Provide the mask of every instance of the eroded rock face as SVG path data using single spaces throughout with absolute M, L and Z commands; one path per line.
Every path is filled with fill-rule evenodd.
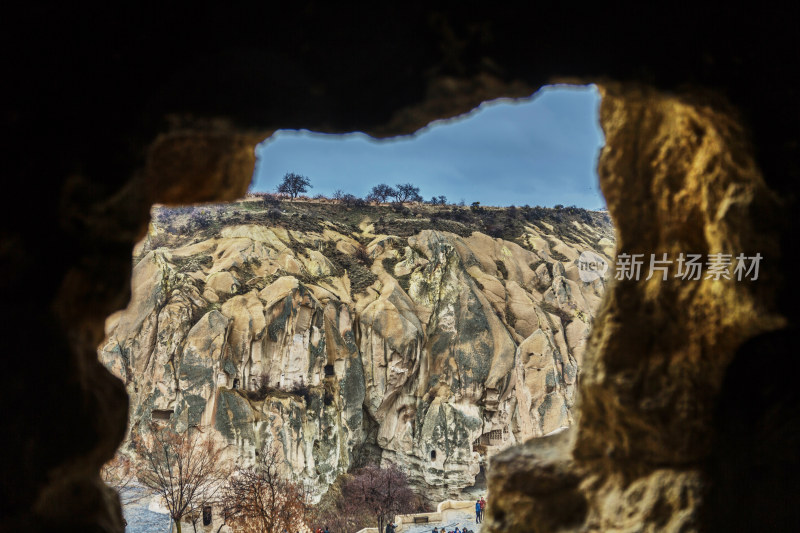
M 235 203 L 218 214 L 219 231 L 198 238 L 169 236 L 170 231 L 155 221 L 149 239 L 139 247 L 133 278 L 132 301 L 127 309 L 109 318 L 99 359 L 125 383 L 131 399 L 132 432 L 145 431 L 152 418 L 167 416 L 179 430 L 195 424 L 214 428 L 239 460 L 251 463 L 264 446 L 280 447 L 289 472 L 321 494 L 337 476 L 370 459 L 392 462 L 402 466 L 416 486 L 433 499 L 455 496 L 473 484 L 488 456 L 510 445 L 571 425 L 576 385 L 591 321 L 604 290 L 603 278 L 587 284 L 579 279 L 576 260 L 581 250 L 592 249 L 610 258 L 613 235 L 602 214 L 557 230 L 546 222 L 527 222 L 516 243 L 474 232 L 467 236 L 427 229 L 407 237 L 348 231 L 336 223 L 315 221 L 316 227 L 302 232 L 277 226 L 229 221 L 226 212 L 258 208 L 254 201 Z
M 601 113 L 607 143 L 599 164 L 601 184 L 619 231 L 618 250 L 626 253 L 666 254 L 675 259 L 680 253 L 764 255 L 758 281 L 708 278 L 690 282 L 675 277 L 617 281 L 610 288 L 591 337 L 580 385 L 580 421 L 563 435 L 546 438 L 500 454 L 493 461 L 489 481 L 491 500 L 490 531 L 642 531 L 691 531 L 711 528 L 703 519 L 704 499 L 711 486 L 705 467 L 715 437 L 712 417 L 725 372 L 738 346 L 755 335 L 782 327 L 785 319 L 774 312 L 780 253 L 775 233 L 752 230 L 779 209 L 780 201 L 767 189 L 737 119 L 718 101 L 702 101 L 612 85 L 603 90 Z M 638 150 L 620 151 L 611 147 L 638 145 Z M 756 425 L 745 432 L 760 434 Z M 640 209 L 630 209 L 635 198 Z

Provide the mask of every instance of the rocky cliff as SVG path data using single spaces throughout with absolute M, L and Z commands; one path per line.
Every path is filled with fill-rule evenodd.
M 339 474 L 370 461 L 394 462 L 404 468 L 413 484 L 434 499 L 454 496 L 484 482 L 482 468 L 488 456 L 512 444 L 568 426 L 587 336 L 606 281 L 582 282 L 578 274 L 577 258 L 584 249 L 612 258 L 615 239 L 607 215 L 575 209 L 418 207 L 361 206 L 351 207 L 309 202 L 288 202 L 270 206 L 256 198 L 225 205 L 175 209 L 155 208 L 148 237 L 135 250 L 131 305 L 107 319 L 106 338 L 98 353 L 104 365 L 125 382 L 131 401 L 130 432 L 146 431 L 150 421 L 173 424 L 180 430 L 196 423 L 213 429 L 239 460 L 250 463 L 265 446 L 279 446 L 290 472 L 320 495 Z

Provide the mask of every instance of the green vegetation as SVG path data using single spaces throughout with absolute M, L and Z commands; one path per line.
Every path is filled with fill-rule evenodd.
M 391 275 L 393 275 L 395 265 L 400 261 L 396 258 L 392 257 L 387 257 L 382 260 L 382 264 L 385 271 Z
M 503 279 L 507 279 L 508 277 L 508 272 L 506 267 L 503 261 L 497 260 L 496 262 L 495 260 L 496 267 L 502 278 Z
M 368 256 L 363 246 L 358 248 L 353 256 L 348 255 L 341 252 L 337 249 L 334 243 L 327 242 L 325 247 L 322 253 L 333 263 L 337 270 L 334 275 L 342 275 L 346 270 L 350 279 L 351 287 L 351 291 L 355 293 L 363 291 L 377 280 L 377 276 L 368 269 L 373 262 Z
M 287 201 L 274 194 L 259 193 L 229 204 L 211 204 L 170 208 L 155 207 L 152 213 L 154 222 L 148 239 L 135 261 L 139 260 L 148 252 L 160 247 L 174 248 L 219 237 L 224 227 L 248 224 L 281 228 L 306 234 L 321 234 L 328 229 L 349 237 L 365 246 L 373 238 L 363 231 L 365 223 L 373 225 L 369 233 L 377 235 L 394 235 L 403 240 L 424 230 L 450 232 L 466 238 L 476 232 L 514 242 L 530 250 L 536 250 L 526 237 L 526 225 L 550 236 L 594 246 L 601 237 L 613 238 L 613 229 L 607 213 L 589 211 L 575 207 L 549 208 L 524 206 L 503 208 L 475 205 L 471 207 L 414 203 L 369 204 L 359 198 L 357 203 L 348 198 L 353 195 L 341 194 L 339 201 L 321 197 L 314 200 L 300 195 L 296 201 Z M 344 254 L 330 247 L 322 251 L 339 269 L 337 276 L 348 270 L 354 292 L 365 289 L 375 281 L 375 276 L 370 272 L 371 260 L 362 247 L 353 254 Z M 201 261 L 209 261 L 206 257 L 175 260 L 178 271 L 189 272 L 198 268 Z M 591 242 L 587 241 L 580 225 L 587 225 L 595 231 Z M 252 272 L 257 265 L 242 265 L 253 277 L 253 282 L 262 285 Z M 566 257 L 554 250 L 550 253 L 555 260 L 568 261 Z M 302 252 L 306 245 L 292 242 L 289 246 Z M 383 265 L 390 273 L 394 265 Z M 504 278 L 503 267 L 498 266 Z M 549 238 L 552 250 L 553 239 Z

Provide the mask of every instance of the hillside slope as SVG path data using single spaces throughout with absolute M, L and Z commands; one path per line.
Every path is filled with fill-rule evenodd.
M 581 251 L 589 249 L 611 258 L 615 241 L 607 215 L 570 209 L 354 206 L 295 202 L 270 205 L 255 199 L 225 205 L 174 209 L 154 208 L 150 234 L 136 249 L 130 306 L 107 319 L 107 338 L 98 352 L 103 363 L 126 384 L 131 400 L 131 431 L 144 433 L 153 419 L 183 429 L 196 423 L 211 428 L 229 445 L 228 452 L 247 463 L 267 446 L 279 446 L 291 474 L 321 495 L 339 474 L 370 461 L 391 461 L 403 467 L 416 487 L 435 500 L 457 495 L 480 482 L 486 457 L 508 445 L 570 425 L 575 390 L 590 325 L 604 291 L 604 281 L 581 282 L 575 262 Z

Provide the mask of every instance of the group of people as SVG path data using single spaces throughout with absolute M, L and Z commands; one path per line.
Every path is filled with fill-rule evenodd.
M 476 519 L 476 523 L 482 523 L 486 506 L 486 500 L 482 497 L 476 501 L 475 506 Z M 473 533 L 472 531 L 466 528 L 462 529 L 461 530 L 457 525 L 454 530 L 447 530 L 446 528 L 438 529 L 438 527 L 433 527 L 432 533 Z M 385 533 L 393 533 L 388 531 Z
M 483 519 L 486 505 L 486 502 L 483 496 L 478 500 L 476 500 L 475 508 L 476 516 L 476 523 L 481 523 Z
M 459 527 L 455 527 L 455 529 L 451 531 L 447 531 L 444 527 L 440 530 L 436 527 L 435 526 L 432 532 L 433 533 L 475 533 L 467 528 L 461 529 Z

